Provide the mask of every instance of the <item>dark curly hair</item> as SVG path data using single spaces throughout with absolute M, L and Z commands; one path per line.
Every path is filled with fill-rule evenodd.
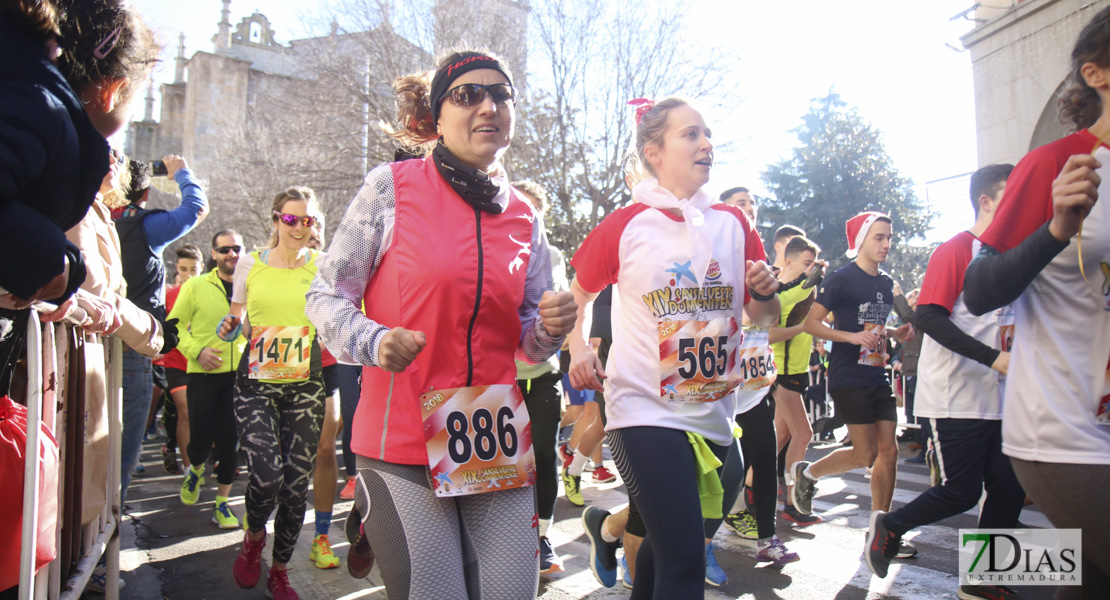
M 1071 57 L 1071 68 L 1068 85 L 1057 100 L 1059 121 L 1071 131 L 1076 131 L 1090 127 L 1102 114 L 1101 100 L 1096 90 L 1087 85 L 1080 71 L 1085 63 L 1093 63 L 1101 68 L 1110 67 L 1110 7 L 1100 10 L 1082 30 L 1073 49 Z
M 18 28 L 29 34 L 39 41 L 44 43 L 59 36 L 57 9 L 50 0 L 0 0 L 0 15 L 16 24 Z
M 58 59 L 58 68 L 79 95 L 92 85 L 103 81 L 125 79 L 130 83 L 121 89 L 119 101 L 125 104 L 141 86 L 159 59 L 160 47 L 155 41 L 152 32 L 135 9 L 126 0 L 53 0 L 61 12 L 59 21 L 61 54 Z

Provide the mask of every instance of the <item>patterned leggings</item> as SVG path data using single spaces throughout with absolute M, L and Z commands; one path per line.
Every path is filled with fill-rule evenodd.
M 246 454 L 249 476 L 246 498 L 246 517 L 251 531 L 256 533 L 264 530 L 266 521 L 277 506 L 273 560 L 280 563 L 289 563 L 303 524 L 308 490 L 312 475 L 325 411 L 322 378 L 317 374 L 305 382 L 270 384 L 248 379 L 242 368 L 236 381 L 235 414 L 240 443 Z
M 356 460 L 362 484 L 356 490 L 356 505 L 364 516 L 371 507 L 364 528 L 374 552 L 390 600 L 428 599 L 459 600 L 516 600 L 535 597 L 538 583 L 538 536 L 533 488 L 529 487 L 450 498 L 437 498 L 432 492 L 428 466 L 392 464 L 358 455 Z

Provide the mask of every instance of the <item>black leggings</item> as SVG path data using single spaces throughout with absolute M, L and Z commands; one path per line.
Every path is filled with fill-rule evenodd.
M 528 380 L 518 380 L 518 385 L 524 398 L 531 423 L 532 438 L 537 472 L 535 490 L 538 518 L 542 520 L 553 518 L 558 492 L 558 471 L 556 465 L 556 450 L 558 430 L 561 417 L 561 400 L 558 386 L 561 381 L 561 373 L 553 372 Z
M 193 466 L 202 467 L 205 463 L 210 449 L 215 445 L 214 459 L 219 463 L 216 469 L 217 482 L 224 485 L 233 483 L 238 463 L 237 449 L 239 438 L 237 430 L 233 398 L 236 374 L 232 372 L 211 374 L 193 373 L 188 375 L 187 400 L 189 414 L 190 438 L 186 451 Z
M 304 521 L 309 484 L 311 480 L 324 416 L 325 402 L 322 379 L 318 374 L 303 382 L 271 384 L 248 379 L 242 367 L 236 381 L 235 413 L 241 443 L 247 455 L 249 478 L 245 504 L 248 528 L 256 533 L 264 531 L 266 522 L 276 506 L 273 560 L 280 563 L 289 563 Z
M 755 499 L 755 507 L 749 507 L 755 514 L 759 539 L 771 538 L 775 533 L 778 486 L 777 476 L 778 470 L 778 460 L 776 432 L 774 424 L 774 412 L 771 406 L 769 393 L 760 403 L 734 418 L 742 430 L 740 446 L 746 466 L 753 468 L 753 483 L 751 491 Z M 741 469 L 739 481 L 730 481 L 734 471 L 726 468 L 722 483 L 728 497 L 730 485 L 735 486 L 738 492 L 742 488 L 745 471 Z M 725 511 L 730 511 L 735 501 L 735 495 L 731 503 L 726 496 Z
M 339 398 L 343 425 L 342 438 L 342 446 L 343 462 L 347 477 L 357 477 L 356 457 L 350 446 L 352 438 L 354 416 L 361 392 L 361 382 L 362 366 L 339 364 L 337 372 L 339 389 Z
M 705 557 L 704 524 L 696 480 L 696 460 L 686 432 L 678 430 L 658 427 L 629 427 L 609 431 L 609 440 L 615 463 L 631 497 L 635 500 L 647 531 L 637 557 L 635 582 L 630 599 L 704 598 Z M 717 457 L 724 461 L 731 446 L 718 446 L 710 442 L 709 446 Z

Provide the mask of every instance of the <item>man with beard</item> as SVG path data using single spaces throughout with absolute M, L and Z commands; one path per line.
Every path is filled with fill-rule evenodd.
M 217 326 L 229 311 L 234 271 L 244 245 L 242 237 L 234 230 L 224 230 L 214 235 L 211 254 L 216 263 L 216 268 L 203 275 L 191 278 L 182 287 L 169 317 L 179 319 L 180 339 L 178 348 L 187 359 L 187 399 L 190 428 L 190 438 L 187 450 L 191 465 L 186 472 L 179 495 L 185 505 L 194 505 L 199 498 L 208 450 L 215 444 L 216 473 L 218 486 L 212 521 L 222 529 L 239 528 L 239 520 L 230 510 L 227 502 L 237 466 L 237 434 L 232 402 L 236 367 L 243 352 L 246 340 L 241 336 L 229 343 L 217 338 Z

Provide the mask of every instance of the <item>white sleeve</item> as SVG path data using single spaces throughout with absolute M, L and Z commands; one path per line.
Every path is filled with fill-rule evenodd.
M 247 300 L 247 286 L 246 288 L 247 277 L 254 264 L 255 260 L 253 253 L 247 253 L 240 257 L 237 262 L 233 277 L 232 296 L 232 302 L 236 303 L 245 304 Z
M 383 164 L 369 173 L 332 238 L 328 253 L 321 262 L 316 276 L 307 295 L 306 314 L 317 328 L 318 336 L 339 363 L 378 366 L 378 352 L 382 339 L 389 328 L 370 319 L 361 310 L 367 285 L 380 265 L 383 257 L 392 242 L 396 204 L 391 167 Z

